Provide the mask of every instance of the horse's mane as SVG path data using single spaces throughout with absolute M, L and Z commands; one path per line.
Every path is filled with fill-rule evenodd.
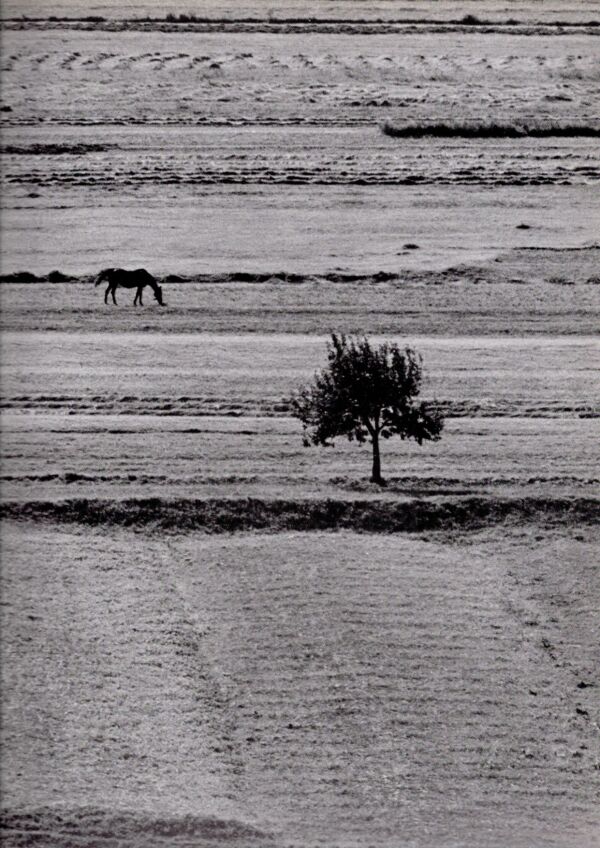
M 95 288 L 102 282 L 109 277 L 109 275 L 113 273 L 116 269 L 112 268 L 106 268 L 101 271 L 98 275 L 95 280 Z

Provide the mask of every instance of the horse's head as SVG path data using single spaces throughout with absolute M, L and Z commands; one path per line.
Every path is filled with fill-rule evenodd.
M 95 280 L 95 286 L 97 286 L 102 282 L 109 279 L 115 269 L 111 268 L 101 270 Z
M 155 298 L 159 304 L 160 306 L 165 305 L 163 301 L 162 292 L 162 287 L 157 283 L 155 287 L 154 288 L 154 294 Z

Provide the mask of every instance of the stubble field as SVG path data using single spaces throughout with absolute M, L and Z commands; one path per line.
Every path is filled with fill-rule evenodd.
M 4 627 L 11 646 L 19 646 L 20 664 L 14 665 L 5 639 L 5 767 L 14 777 L 4 785 L 9 844 L 204 845 L 398 845 L 398 839 L 417 845 L 594 845 L 598 826 L 593 775 L 598 763 L 595 645 L 598 638 L 596 536 L 484 533 L 459 543 L 400 534 L 393 537 L 326 533 L 235 536 L 175 535 L 167 539 L 125 532 L 8 526 L 5 536 L 5 598 L 23 610 Z
M 95 11 L 107 20 L 48 20 L 77 12 L 57 2 L 11 9 L 3 26 L 2 313 L 2 839 L 10 846 L 358 846 L 591 848 L 599 843 L 598 556 L 598 315 L 598 36 L 591 4 L 519 4 L 519 9 L 480 3 L 481 27 L 458 23 L 465 10 L 453 4 L 409 3 L 401 14 L 367 0 L 354 5 L 291 2 L 268 17 L 257 3 L 211 5 L 212 22 L 167 23 L 169 8 L 136 2 L 129 21 L 106 3 Z M 290 416 L 290 395 L 323 365 L 330 331 L 362 333 L 416 347 L 424 356 L 423 398 L 438 400 L 447 416 L 442 442 L 423 446 L 391 440 L 383 448 L 384 490 L 369 483 L 369 448 L 340 440 L 325 450 L 303 448 L 300 424 Z M 117 291 L 119 306 L 106 305 L 92 278 L 103 266 L 147 267 L 162 281 L 167 306 L 132 307 L 133 292 Z M 383 125 L 413 128 L 407 139 L 385 135 Z M 495 125 L 514 136 L 485 136 Z

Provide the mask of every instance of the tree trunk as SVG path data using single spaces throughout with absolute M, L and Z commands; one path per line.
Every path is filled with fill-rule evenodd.
M 381 465 L 379 443 L 379 434 L 376 429 L 372 434 L 373 460 L 371 482 L 375 483 L 382 486 L 386 484 L 381 475 Z

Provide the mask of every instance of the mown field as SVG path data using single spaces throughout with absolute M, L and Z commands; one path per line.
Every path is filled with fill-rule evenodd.
M 593 846 L 597 834 L 598 703 L 595 689 L 598 593 L 597 532 L 487 531 L 450 544 L 444 538 L 318 533 L 225 536 L 177 535 L 166 538 L 145 533 L 7 524 L 3 535 L 4 587 L 2 662 L 4 685 L 4 802 L 10 809 L 4 832 L 8 845 L 332 845 L 507 846 Z
M 0 664 L 2 687 L 1 838 L 6 846 L 52 848 L 251 848 L 593 848 L 598 844 L 600 791 L 598 617 L 600 347 L 598 97 L 598 29 L 593 2 L 481 3 L 466 23 L 463 3 L 291 0 L 267 11 L 253 0 L 215 0 L 187 10 L 144 0 L 88 8 L 65 0 L 7 1 L 2 8 L 0 354 L 2 581 Z M 305 448 L 289 397 L 326 362 L 326 340 L 333 330 L 413 346 L 424 355 L 423 398 L 438 402 L 447 419 L 441 442 L 422 446 L 393 439 L 383 445 L 384 489 L 370 483 L 370 448 L 339 439 L 331 449 Z M 144 267 L 162 281 L 166 305 L 119 290 L 115 307 L 92 282 L 102 267 Z
M 134 292 L 117 291 L 118 308 L 104 304 L 105 285 L 94 289 L 92 273 L 65 283 L 42 284 L 16 281 L 11 273 L 0 283 L 1 327 L 4 331 L 52 330 L 64 332 L 143 333 L 292 334 L 327 335 L 333 330 L 351 333 L 385 334 L 410 339 L 416 336 L 464 336 L 595 335 L 600 324 L 599 247 L 564 249 L 526 248 L 492 252 L 485 261 L 430 268 L 428 258 L 409 258 L 421 250 L 402 250 L 414 267 L 405 268 L 399 260 L 389 270 L 373 269 L 372 256 L 362 260 L 357 270 L 340 269 L 311 273 L 306 270 L 280 269 L 268 269 L 265 259 L 256 257 L 239 271 L 185 272 L 184 276 L 165 272 L 161 278 L 166 308 L 160 309 L 148 289 L 144 294 L 145 309 L 132 308 Z M 25 273 L 45 283 L 50 270 L 47 263 L 43 270 Z M 361 270 L 363 263 L 370 263 L 370 270 Z
M 290 396 L 326 363 L 326 338 L 300 334 L 236 335 L 205 334 L 8 332 L 3 337 L 4 440 L 3 495 L 5 499 L 160 496 L 261 497 L 382 497 L 380 490 L 369 485 L 370 449 L 339 438 L 331 449 L 303 448 L 301 424 L 290 416 Z M 383 497 L 456 494 L 591 495 L 597 492 L 598 343 L 594 337 L 454 338 L 432 337 L 407 339 L 424 357 L 423 397 L 438 401 L 449 415 L 442 441 L 423 445 L 391 439 L 384 447 L 383 467 L 390 484 Z
M 588 336 L 472 337 L 427 336 L 409 339 L 425 356 L 424 396 L 438 397 L 449 415 L 442 442 L 422 447 L 393 439 L 384 447 L 385 490 L 369 483 L 370 449 L 340 440 L 330 449 L 303 448 L 300 424 L 289 415 L 289 393 L 324 362 L 326 337 L 309 335 L 12 330 L 3 335 L 3 715 L 3 833 L 6 844 L 184 846 L 396 846 L 399 839 L 418 846 L 593 846 L 598 829 L 597 645 L 598 567 L 597 339 Z M 66 307 L 65 322 L 77 320 L 77 308 Z M 53 284 L 32 284 L 46 295 Z M 130 306 L 123 320 L 138 320 Z

